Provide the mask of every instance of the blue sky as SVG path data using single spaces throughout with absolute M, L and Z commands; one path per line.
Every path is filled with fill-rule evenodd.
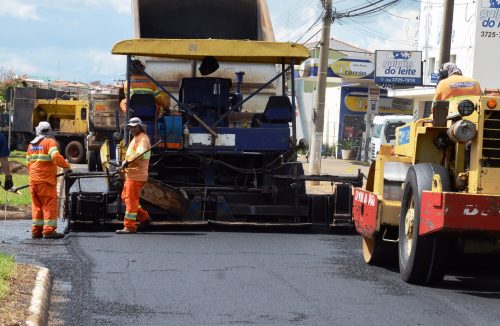
M 130 5 L 131 0 L 0 0 L 0 68 L 35 77 L 87 82 L 99 80 L 107 84 L 124 77 L 124 57 L 110 55 L 111 46 L 122 39 L 132 38 L 134 34 Z M 415 49 L 417 36 L 420 1 L 410 0 L 401 0 L 398 4 L 377 15 L 368 17 L 346 18 L 335 22 L 331 29 L 331 36 L 335 38 L 371 51 L 379 49 Z M 321 0 L 267 0 L 277 41 L 297 41 L 318 40 L 321 33 L 317 33 L 322 22 L 311 27 L 321 12 Z M 333 0 L 333 6 L 340 12 L 346 9 L 367 4 L 368 0 Z

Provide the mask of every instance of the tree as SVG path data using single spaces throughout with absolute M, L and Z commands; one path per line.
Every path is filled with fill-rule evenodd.
M 25 78 L 26 80 L 26 75 L 22 75 L 20 76 L 13 71 L 15 70 L 4 68 L 6 67 L 0 67 L 0 102 L 5 102 L 6 97 L 7 93 L 7 89 L 10 87 L 13 87 L 21 85 L 24 80 Z

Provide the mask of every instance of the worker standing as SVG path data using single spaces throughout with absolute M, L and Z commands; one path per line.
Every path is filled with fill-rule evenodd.
M 56 141 L 52 136 L 52 132 L 51 125 L 45 121 L 41 121 L 36 128 L 36 137 L 32 140 L 28 146 L 27 155 L 27 166 L 29 173 L 30 194 L 32 201 L 32 238 L 63 238 L 64 234 L 56 232 L 57 226 L 58 208 L 57 191 L 56 187 L 57 181 L 57 167 L 64 168 L 66 173 L 71 173 L 70 165 L 59 152 Z
M 120 168 L 125 171 L 125 181 L 121 197 L 125 204 L 126 208 L 124 219 L 124 228 L 116 231 L 119 234 L 129 234 L 137 232 L 137 221 L 142 227 L 150 223 L 151 219 L 148 213 L 139 205 L 139 192 L 148 179 L 149 160 L 151 155 L 149 151 L 151 147 L 150 141 L 146 131 L 146 127 L 138 117 L 132 117 L 127 125 L 131 133 L 134 137 L 128 146 L 125 158 Z
M 11 189 L 14 186 L 10 169 L 10 165 L 8 159 L 10 152 L 6 139 L 3 133 L 0 133 L 0 161 L 5 175 L 4 184 L 4 189 L 7 190 Z
M 461 71 L 456 64 L 449 62 L 448 63 L 444 63 L 439 72 L 439 76 L 440 80 L 437 86 L 434 101 L 443 100 L 447 100 L 459 96 L 481 95 L 481 90 L 479 82 L 469 77 L 463 76 Z
M 154 97 L 156 104 L 156 110 L 159 111 L 162 109 L 164 110 L 168 110 L 170 105 L 170 98 L 167 94 L 163 92 L 150 80 L 145 76 L 144 71 L 145 67 L 143 63 L 139 60 L 133 60 L 131 66 L 130 89 L 130 97 L 132 98 L 135 94 L 140 95 L 151 95 Z M 122 112 L 126 112 L 126 106 L 127 100 L 125 98 L 121 100 L 120 105 Z M 127 92 L 127 82 L 125 82 L 124 87 L 124 91 Z

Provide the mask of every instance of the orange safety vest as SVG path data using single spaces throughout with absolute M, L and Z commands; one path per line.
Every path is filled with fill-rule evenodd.
M 125 170 L 125 174 L 126 178 L 138 181 L 147 181 L 148 177 L 149 160 L 151 156 L 151 151 L 141 156 L 141 154 L 150 149 L 151 147 L 150 141 L 148 136 L 143 132 L 141 132 L 133 138 L 128 147 L 125 157 L 126 161 L 130 162 L 136 159 L 132 164 L 131 162 Z M 137 159 L 135 158 L 140 157 Z
M 137 94 L 148 94 L 153 95 L 157 104 L 167 109 L 170 105 L 170 97 L 165 93 L 158 89 L 156 85 L 145 76 L 141 75 L 131 75 L 130 82 L 131 82 L 130 91 L 130 96 Z M 127 81 L 125 81 L 124 87 L 124 91 L 127 92 Z
M 57 182 L 57 166 L 64 168 L 69 168 L 70 165 L 59 152 L 56 141 L 52 138 L 44 138 L 36 144 L 29 144 L 26 158 L 27 162 L 27 166 L 30 176 L 29 180 L 31 184 L 47 183 L 55 186 Z
M 459 75 L 452 75 L 447 78 L 440 81 L 437 86 L 436 91 L 434 98 L 434 101 L 439 100 L 448 100 L 455 97 L 460 96 L 481 95 L 481 90 L 479 82 L 471 78 Z

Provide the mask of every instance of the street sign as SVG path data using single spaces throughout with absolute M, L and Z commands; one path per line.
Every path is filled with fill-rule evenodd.
M 383 50 L 375 50 L 375 83 L 380 84 L 389 84 L 415 86 L 419 86 L 422 85 L 422 51 L 399 51 L 393 50 L 389 51 Z
M 436 83 L 437 84 L 439 80 L 439 74 L 437 73 L 431 73 L 431 78 L 430 82 L 432 83 Z
M 366 113 L 371 113 L 376 114 L 378 110 L 378 104 L 380 97 L 380 89 L 377 87 L 370 87 L 369 90 L 368 94 L 369 106 L 367 111 L 369 111 Z
M 370 87 L 369 90 L 369 101 L 378 101 L 380 96 L 380 89 L 377 87 Z

